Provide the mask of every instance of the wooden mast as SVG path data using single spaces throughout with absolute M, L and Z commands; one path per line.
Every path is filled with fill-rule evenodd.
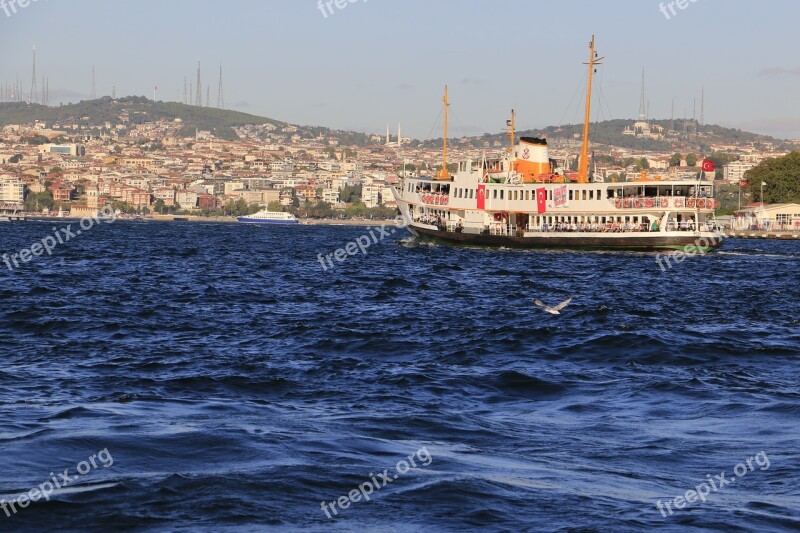
M 510 142 L 510 146 L 508 150 L 509 154 L 508 162 L 509 160 L 508 177 L 510 177 L 511 171 L 516 171 L 516 160 L 514 155 L 515 145 L 515 110 L 511 109 L 511 119 L 507 122 L 508 128 L 509 126 L 508 134 Z
M 508 125 L 509 129 L 508 133 L 510 140 L 510 152 L 513 158 L 513 153 L 515 146 L 515 110 L 511 109 L 511 118 L 507 125 Z
M 447 166 L 447 146 L 448 124 L 448 110 L 449 106 L 448 95 L 448 87 L 446 84 L 443 98 L 444 110 L 444 129 L 443 152 L 443 164 L 442 168 L 435 178 L 443 180 L 450 180 L 450 175 Z
M 583 138 L 578 175 L 578 183 L 589 183 L 589 163 L 588 158 L 591 103 L 592 87 L 593 77 L 595 66 L 599 65 L 603 58 L 598 58 L 595 49 L 595 36 L 593 35 L 590 44 L 590 60 L 587 64 L 589 69 L 588 72 L 588 85 L 585 110 L 585 116 L 583 132 Z

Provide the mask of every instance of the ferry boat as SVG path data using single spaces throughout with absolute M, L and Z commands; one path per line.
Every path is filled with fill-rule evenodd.
M 0 222 L 13 222 L 26 221 L 26 216 L 19 213 L 20 207 L 14 204 L 5 204 L 0 206 Z
M 510 147 L 501 155 L 460 162 L 453 175 L 447 168 L 447 120 L 449 104 L 447 86 L 444 95 L 444 136 L 442 169 L 434 177 L 405 177 L 391 189 L 411 232 L 424 240 L 517 248 L 532 248 L 653 251 L 671 249 L 706 250 L 718 247 L 721 243 L 714 216 L 715 207 L 713 181 L 687 181 L 663 179 L 643 172 L 634 181 L 616 182 L 591 182 L 589 172 L 589 121 L 591 105 L 592 78 L 595 68 L 602 60 L 595 51 L 594 35 L 590 43 L 589 76 L 580 162 L 577 174 L 556 167 L 556 161 L 550 159 L 546 139 L 523 137 L 515 141 L 515 112 L 507 122 Z
M 267 210 L 263 210 L 248 216 L 237 217 L 238 221 L 243 223 L 258 224 L 298 224 L 298 220 L 293 214 L 284 212 L 272 212 Z

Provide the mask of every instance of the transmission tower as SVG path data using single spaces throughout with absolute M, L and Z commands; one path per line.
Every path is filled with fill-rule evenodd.
M 32 79 L 31 90 L 29 99 L 30 103 L 38 103 L 38 93 L 36 81 L 36 50 L 34 44 L 33 49 L 33 60 Z
M 197 74 L 196 89 L 195 101 L 195 105 L 202 107 L 202 97 L 201 74 L 201 65 L 198 60 Z
M 222 78 L 222 64 L 220 64 L 219 79 L 218 94 L 217 109 L 224 109 L 223 83 Z

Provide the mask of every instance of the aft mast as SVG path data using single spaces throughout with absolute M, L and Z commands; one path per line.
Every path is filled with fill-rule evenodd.
M 590 61 L 587 63 L 588 67 L 588 85 L 585 110 L 585 116 L 583 132 L 583 138 L 578 175 L 578 183 L 589 183 L 589 163 L 588 159 L 589 139 L 591 102 L 593 75 L 595 71 L 595 66 L 599 65 L 604 58 L 598 58 L 595 49 L 595 36 L 593 35 L 590 44 Z
M 441 170 L 436 176 L 437 179 L 442 180 L 450 180 L 450 175 L 447 166 L 447 146 L 448 124 L 448 110 L 449 106 L 448 93 L 448 86 L 445 86 L 443 101 L 444 109 L 444 129 L 443 152 L 443 165 Z

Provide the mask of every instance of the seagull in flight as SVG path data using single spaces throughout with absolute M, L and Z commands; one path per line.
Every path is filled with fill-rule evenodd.
M 565 308 L 572 301 L 573 297 L 571 296 L 566 300 L 557 305 L 552 307 L 548 306 L 538 299 L 534 300 L 533 303 L 537 306 L 543 308 L 543 310 L 551 314 L 555 315 L 559 315 L 561 310 Z

